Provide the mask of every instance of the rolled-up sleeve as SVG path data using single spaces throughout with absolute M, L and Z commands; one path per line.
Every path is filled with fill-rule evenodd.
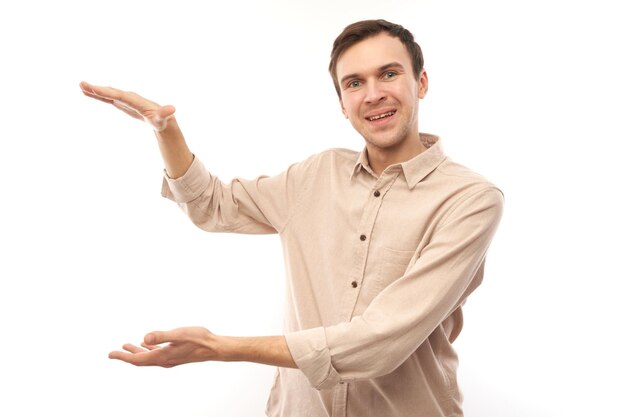
M 177 179 L 173 179 L 168 176 L 164 169 L 164 174 L 161 195 L 178 203 L 187 203 L 196 199 L 205 191 L 210 184 L 211 180 L 211 176 L 198 159 L 195 156 L 192 163 L 185 174 Z
M 340 382 L 340 377 L 337 371 L 333 367 L 324 327 L 319 327 L 285 335 L 290 352 L 299 369 L 306 375 L 312 386 L 318 389 L 325 389 L 330 388 Z
M 331 326 L 315 328 L 286 335 L 288 345 L 295 362 L 308 379 L 311 385 L 318 389 L 330 388 L 339 382 L 377 377 L 388 374 L 401 365 L 464 300 L 467 295 L 477 284 L 474 280 L 483 265 L 486 253 L 502 216 L 503 204 L 503 195 L 497 188 L 489 187 L 462 197 L 441 220 L 440 225 L 430 240 L 416 256 L 416 260 L 403 276 L 392 283 L 376 296 L 362 314 L 347 322 Z

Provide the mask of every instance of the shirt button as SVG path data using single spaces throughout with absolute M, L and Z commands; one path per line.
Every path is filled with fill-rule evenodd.
M 356 281 L 353 281 L 351 284 L 353 288 L 357 288 L 358 284 Z
M 381 191 L 377 190 L 374 192 L 374 196 L 376 197 L 379 197 L 380 196 L 380 192 Z
M 365 235 L 361 235 L 360 238 L 361 241 L 365 241 L 366 240 L 366 236 Z

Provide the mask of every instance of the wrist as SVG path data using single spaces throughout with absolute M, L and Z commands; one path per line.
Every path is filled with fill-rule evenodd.
M 193 153 L 189 149 L 174 117 L 172 117 L 167 122 L 166 128 L 161 131 L 154 131 L 167 173 L 170 178 L 175 179 L 182 176 L 186 173 L 194 159 Z
M 226 361 L 230 362 L 235 361 L 244 361 L 283 367 L 295 368 L 296 366 L 288 349 L 284 336 L 244 337 L 213 336 L 216 338 L 210 342 L 213 346 L 216 356 L 216 360 Z
M 216 335 L 211 333 L 207 338 L 205 343 L 207 348 L 213 357 L 212 360 L 227 362 L 238 361 L 242 360 L 237 353 L 241 349 L 238 349 L 237 344 L 233 337 L 222 336 Z
M 176 116 L 172 116 L 163 122 L 165 127 L 159 129 L 155 126 L 153 126 L 154 133 L 159 141 L 163 141 L 167 142 L 180 140 L 183 139 L 182 133 L 175 117 Z

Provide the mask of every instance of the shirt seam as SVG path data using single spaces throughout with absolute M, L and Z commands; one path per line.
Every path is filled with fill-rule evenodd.
M 459 200 L 442 219 L 441 223 L 444 228 L 446 225 L 448 220 L 465 201 L 470 198 L 482 193 L 486 193 L 490 191 L 494 191 L 498 192 L 502 194 L 502 193 L 497 187 L 491 186 L 487 186 L 486 188 L 476 191 L 472 193 L 469 192 L 460 196 L 458 199 Z
M 319 160 L 324 153 L 318 155 L 314 162 L 316 167 L 311 167 L 306 170 L 304 184 L 302 188 L 296 197 L 296 201 L 293 207 L 288 214 L 283 226 L 279 229 L 276 229 L 278 233 L 282 235 L 286 230 L 291 223 L 291 221 L 299 211 L 300 206 L 301 206 L 305 196 L 313 180 L 310 171 L 315 171 L 319 165 Z

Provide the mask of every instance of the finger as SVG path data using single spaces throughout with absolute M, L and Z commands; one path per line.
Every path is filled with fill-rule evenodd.
M 151 351 L 157 349 L 161 348 L 163 346 L 157 345 L 149 345 L 142 341 L 141 346 L 144 348 Z
M 118 360 L 138 366 L 148 365 L 147 359 L 146 355 L 129 353 L 130 352 L 117 351 L 113 351 L 108 354 L 109 359 L 113 359 Z
M 106 103 L 112 104 L 113 102 L 113 100 L 99 96 L 95 94 L 88 91 L 82 90 L 83 94 L 94 99 L 102 101 Z
M 91 98 L 110 104 L 114 105 L 114 106 L 135 118 L 140 118 L 135 110 L 131 110 L 129 106 L 125 105 L 117 99 L 112 97 L 119 95 L 117 93 L 106 96 L 104 95 L 106 90 L 103 90 L 103 88 L 95 87 L 85 82 L 81 82 L 80 84 L 83 94 Z M 96 88 L 97 88 L 100 94 L 96 93 Z
M 112 100 L 119 99 L 126 94 L 124 91 L 109 87 L 95 86 L 83 81 L 80 83 L 80 87 L 84 93 L 89 94 L 95 98 L 98 97 L 107 99 Z
M 129 92 L 110 87 L 96 86 L 83 81 L 80 86 L 84 93 L 90 94 L 90 97 L 114 101 L 118 101 L 140 113 L 150 110 L 156 110 L 161 106 L 133 92 Z
M 159 108 L 156 114 L 158 118 L 165 120 L 166 120 L 173 116 L 176 110 L 174 106 L 170 105 L 166 105 Z
M 84 81 L 79 82 L 79 86 L 84 93 L 88 93 L 93 94 L 92 86 L 88 83 Z
M 145 345 L 149 345 L 153 346 L 158 345 L 162 343 L 170 342 L 168 335 L 166 335 L 170 332 L 157 331 L 153 331 L 145 335 L 144 340 Z
M 169 331 L 154 331 L 149 333 L 145 335 L 144 339 L 144 343 L 148 345 L 157 345 L 165 343 L 175 342 L 180 341 L 181 334 L 180 329 L 176 329 Z
M 112 100 L 111 103 L 113 106 L 127 114 L 132 117 L 139 120 L 144 120 L 144 117 L 134 109 L 133 109 L 121 102 L 117 100 Z
M 132 344 L 124 344 L 122 348 L 127 351 L 133 354 L 146 352 L 146 350 Z

